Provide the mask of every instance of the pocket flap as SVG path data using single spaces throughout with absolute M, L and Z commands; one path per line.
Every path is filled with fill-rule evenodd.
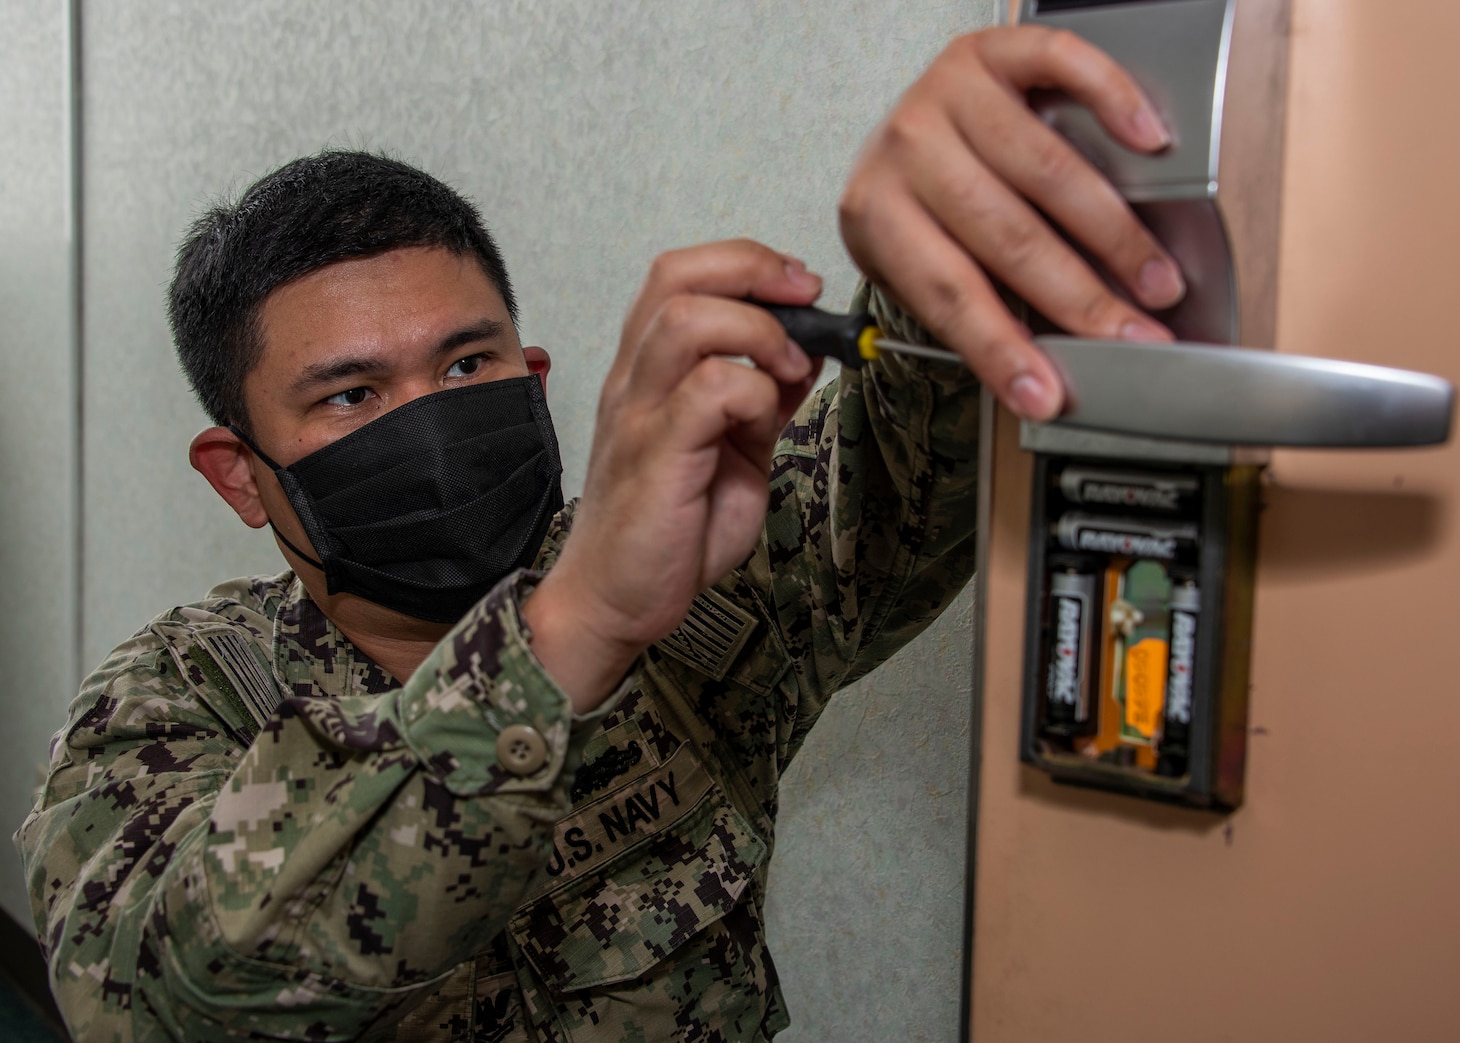
M 657 770 L 578 811 L 559 824 L 557 862 L 561 876 L 573 878 L 524 906 L 511 921 L 512 936 L 545 985 L 560 993 L 639 978 L 698 933 L 723 917 L 739 903 L 768 849 L 684 745 Z M 607 847 L 623 840 L 620 824 L 632 825 L 640 835 L 619 851 Z

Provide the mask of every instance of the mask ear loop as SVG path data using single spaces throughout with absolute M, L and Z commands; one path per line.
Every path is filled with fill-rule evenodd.
M 267 466 L 276 474 L 285 469 L 261 450 L 240 428 L 230 423 L 226 428 L 234 434 Z M 325 571 L 325 566 L 298 548 L 281 532 L 270 517 L 269 526 L 277 538 L 291 551 L 302 560 L 321 571 Z

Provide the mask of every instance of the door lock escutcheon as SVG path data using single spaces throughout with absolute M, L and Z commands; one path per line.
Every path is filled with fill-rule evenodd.
M 1041 116 L 1112 182 L 1182 268 L 1188 291 L 1176 307 L 1158 316 L 1179 338 L 1174 346 L 1068 338 L 1036 314 L 1027 316 L 1038 343 L 1063 373 L 1067 410 L 1055 423 L 1022 425 L 1020 445 L 1034 455 L 1024 648 L 1020 759 L 1063 781 L 1220 810 L 1240 805 L 1244 792 L 1248 687 L 1260 482 L 1267 447 L 1413 447 L 1446 442 L 1453 426 L 1455 388 L 1437 377 L 1385 367 L 1273 352 L 1288 15 L 1287 0 L 1020 0 L 1017 19 L 1073 32 L 1098 45 L 1131 72 L 1168 124 L 1174 143 L 1158 155 L 1134 154 L 1112 141 L 1086 109 L 1058 93 L 1032 99 Z

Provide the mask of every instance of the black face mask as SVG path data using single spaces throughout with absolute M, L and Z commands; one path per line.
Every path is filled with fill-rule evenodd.
M 288 548 L 325 573 L 328 594 L 346 592 L 425 621 L 453 623 L 508 573 L 532 564 L 554 515 L 562 507 L 560 454 L 538 375 L 489 382 L 418 397 L 290 465 L 278 466 L 237 429 L 233 429 L 275 474 L 321 560 L 316 562 L 279 535 Z

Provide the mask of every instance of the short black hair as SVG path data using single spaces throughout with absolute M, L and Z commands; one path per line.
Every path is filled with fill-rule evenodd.
M 243 392 L 244 378 L 259 360 L 263 347 L 258 311 L 268 295 L 282 285 L 338 261 L 374 256 L 405 247 L 444 247 L 461 257 L 475 257 L 501 296 L 515 325 L 517 306 L 501 254 L 472 203 L 443 182 L 397 159 L 372 153 L 331 149 L 292 161 L 253 183 L 234 204 L 219 203 L 196 221 L 179 248 L 169 295 L 169 318 L 178 358 L 202 407 L 217 425 L 233 424 L 252 435 Z

